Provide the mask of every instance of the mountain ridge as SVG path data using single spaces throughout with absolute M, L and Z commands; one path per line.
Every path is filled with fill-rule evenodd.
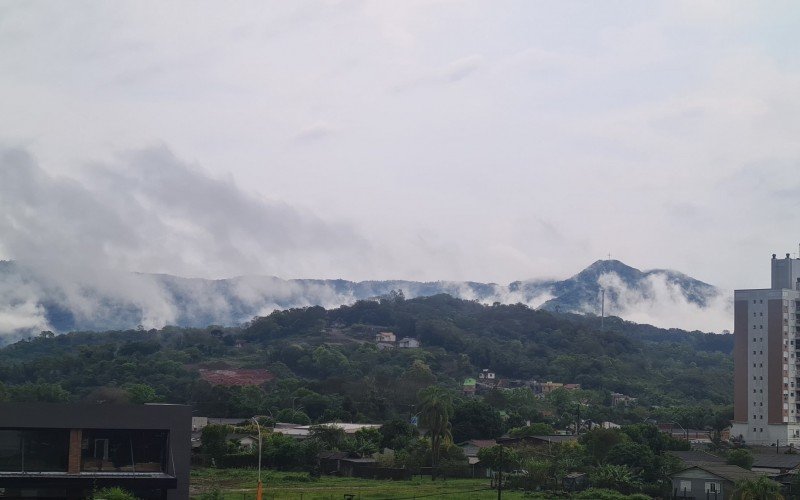
M 19 337 L 45 330 L 65 331 L 161 327 L 168 324 L 187 327 L 202 327 L 212 324 L 227 326 L 244 323 L 274 310 L 313 306 L 332 307 L 384 296 L 393 291 L 401 291 L 408 298 L 445 294 L 482 303 L 525 304 L 533 308 L 566 312 L 601 314 L 600 290 L 605 289 L 605 312 L 625 318 L 646 311 L 653 313 L 677 305 L 695 312 L 709 308 L 724 296 L 718 288 L 677 271 L 658 269 L 642 271 L 617 260 L 598 260 L 566 279 L 532 279 L 512 282 L 506 285 L 473 281 L 351 280 L 339 279 L 283 279 L 275 276 L 245 275 L 222 279 L 188 278 L 168 274 L 134 273 L 84 273 L 76 283 L 74 275 L 67 278 L 39 271 L 12 261 L 0 261 L 0 337 Z M 662 323 L 657 318 L 651 323 L 668 327 L 681 325 Z

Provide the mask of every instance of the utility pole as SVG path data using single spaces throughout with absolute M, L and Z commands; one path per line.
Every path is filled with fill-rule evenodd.
M 497 488 L 498 486 L 497 499 L 501 500 L 502 488 L 502 479 L 503 457 L 503 452 L 504 448 L 501 444 L 500 455 L 500 461 L 498 475 L 498 481 Z

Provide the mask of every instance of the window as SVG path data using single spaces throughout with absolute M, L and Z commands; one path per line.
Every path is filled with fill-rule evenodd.
M 705 492 L 708 493 L 716 493 L 721 491 L 720 488 L 720 484 L 716 482 L 706 482 L 705 485 Z
M 759 428 L 759 432 L 763 432 L 763 428 Z
M 66 472 L 69 441 L 69 431 L 60 429 L 2 429 L 0 433 L 0 471 L 26 471 L 37 472 L 60 471 Z
M 679 491 L 682 492 L 691 492 L 691 481 L 683 480 L 681 480 L 680 483 Z

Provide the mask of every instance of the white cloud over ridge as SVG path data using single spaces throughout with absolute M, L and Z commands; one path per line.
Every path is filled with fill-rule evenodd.
M 733 307 L 732 294 L 721 291 L 717 295 L 708 296 L 706 304 L 701 305 L 689 300 L 679 285 L 670 282 L 666 273 L 653 273 L 648 275 L 645 282 L 636 287 L 630 287 L 617 273 L 605 273 L 598 278 L 598 284 L 606 290 L 606 311 L 608 315 L 618 316 L 632 322 L 655 325 L 666 328 L 674 327 L 691 331 L 695 330 L 720 332 L 724 329 L 732 330 Z M 597 304 L 587 304 L 583 311 L 597 313 Z

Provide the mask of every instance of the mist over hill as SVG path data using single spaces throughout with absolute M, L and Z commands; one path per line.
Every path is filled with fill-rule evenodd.
M 605 291 L 605 312 L 628 320 L 660 326 L 717 331 L 729 328 L 731 313 L 730 296 L 718 288 L 675 271 L 657 270 L 641 271 L 616 260 L 600 260 L 566 280 L 534 280 L 518 281 L 505 285 L 464 281 L 423 282 L 400 280 L 364 281 L 298 279 L 286 280 L 271 276 L 246 276 L 216 280 L 185 278 L 163 274 L 130 273 L 92 269 L 51 270 L 45 265 L 35 266 L 6 261 L 0 262 L 0 342 L 7 342 L 43 331 L 106 330 L 142 327 L 148 329 L 171 325 L 189 327 L 203 327 L 211 324 L 236 325 L 276 310 L 318 305 L 329 308 L 400 291 L 408 298 L 445 294 L 482 303 L 525 304 L 533 308 L 565 312 L 601 314 L 601 289 Z

